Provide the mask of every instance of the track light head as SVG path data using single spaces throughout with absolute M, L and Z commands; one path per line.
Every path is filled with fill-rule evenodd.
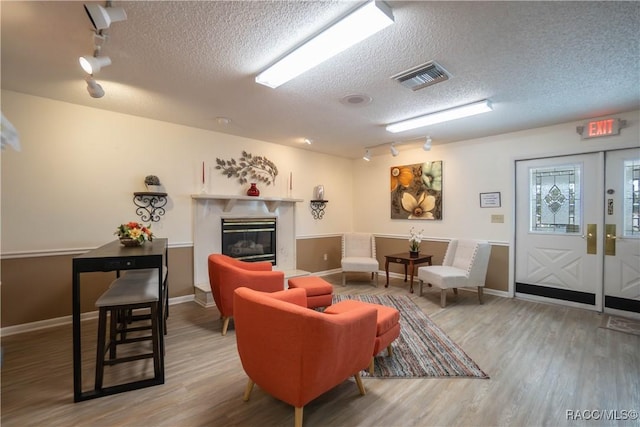
M 425 142 L 423 146 L 423 150 L 425 151 L 429 151 L 430 150 L 432 145 L 432 141 L 430 136 L 427 136 Z
M 79 62 L 84 71 L 89 74 L 94 74 L 100 71 L 102 67 L 107 66 L 111 64 L 111 59 L 107 56 L 98 57 L 92 56 L 83 56 L 79 58 Z
M 84 7 L 87 14 L 92 24 L 97 31 L 109 28 L 110 24 L 113 22 L 123 21 L 127 19 L 126 13 L 123 8 L 115 7 L 106 7 L 96 4 L 85 4 Z
M 397 148 L 396 148 L 394 144 L 391 144 L 390 151 L 393 157 L 394 157 L 398 156 L 399 152 Z
M 364 154 L 363 158 L 365 161 L 370 161 L 371 159 L 371 153 L 369 149 L 366 149 L 365 156 Z
M 101 85 L 96 82 L 92 77 L 89 76 L 85 79 L 87 83 L 87 90 L 91 97 L 96 98 L 100 98 L 104 96 L 105 94 L 104 90 Z

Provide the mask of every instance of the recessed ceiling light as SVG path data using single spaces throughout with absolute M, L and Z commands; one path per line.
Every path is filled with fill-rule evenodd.
M 340 101 L 344 105 L 357 107 L 362 106 L 368 105 L 372 102 L 372 98 L 368 95 L 364 94 L 350 94 L 341 98 Z

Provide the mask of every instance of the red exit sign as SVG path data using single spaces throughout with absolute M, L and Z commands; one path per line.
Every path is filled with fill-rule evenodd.
M 616 135 L 620 134 L 620 120 L 616 118 L 607 118 L 609 119 L 596 120 L 586 123 L 581 132 L 582 139 L 587 139 L 607 136 Z

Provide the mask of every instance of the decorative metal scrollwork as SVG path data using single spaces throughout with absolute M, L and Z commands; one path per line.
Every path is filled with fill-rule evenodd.
M 322 219 L 324 215 L 325 211 L 326 203 L 328 203 L 328 200 L 312 200 L 310 201 L 311 211 L 314 219 Z
M 160 217 L 165 215 L 165 211 L 164 207 L 167 203 L 167 193 L 140 192 L 136 192 L 133 199 L 134 203 L 137 207 L 136 214 L 140 216 L 142 222 L 152 221 L 150 222 L 156 222 L 160 221 Z

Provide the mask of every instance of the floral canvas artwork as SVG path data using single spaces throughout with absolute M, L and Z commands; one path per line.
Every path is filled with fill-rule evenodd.
M 442 160 L 401 166 L 390 167 L 391 219 L 409 219 L 442 220 Z

